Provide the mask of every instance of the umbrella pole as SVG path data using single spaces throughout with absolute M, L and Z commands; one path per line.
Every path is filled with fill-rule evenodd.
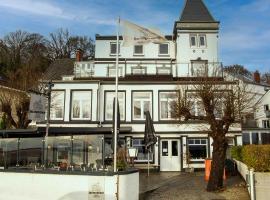
M 149 161 L 149 151 L 151 150 L 148 150 L 148 177 L 149 175 L 149 166 L 150 168 L 149 164 L 150 166 Z

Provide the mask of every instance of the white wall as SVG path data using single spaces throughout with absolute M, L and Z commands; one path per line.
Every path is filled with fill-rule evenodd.
M 113 176 L 101 176 L 79 175 L 42 174 L 28 173 L 22 173 L 0 172 L 0 199 L 7 200 L 79 200 L 93 200 L 98 199 L 111 200 L 116 199 L 117 185 L 117 175 Z M 139 172 L 130 174 L 124 175 L 119 175 L 119 200 L 139 200 Z

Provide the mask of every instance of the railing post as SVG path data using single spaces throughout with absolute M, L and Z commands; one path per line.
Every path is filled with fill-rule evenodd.
M 249 179 L 250 187 L 250 194 L 251 200 L 256 200 L 255 193 L 255 189 L 254 174 L 254 170 L 252 167 L 249 171 L 249 177 L 250 181 Z

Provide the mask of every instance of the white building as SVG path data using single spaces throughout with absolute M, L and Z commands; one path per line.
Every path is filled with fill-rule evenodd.
M 127 147 L 133 146 L 139 149 L 138 157 L 135 162 L 138 167 L 146 167 L 147 155 L 143 153 L 144 121 L 144 111 L 150 110 L 158 140 L 150 156 L 151 166 L 164 171 L 181 171 L 189 165 L 198 168 L 204 167 L 204 159 L 212 155 L 212 140 L 208 135 L 207 131 L 201 129 L 201 123 L 197 121 L 179 122 L 173 118 L 170 103 L 177 98 L 177 85 L 192 85 L 198 82 L 197 72 L 203 69 L 208 69 L 207 74 L 209 78 L 218 81 L 223 81 L 223 70 L 213 74 L 211 69 L 222 69 L 218 54 L 218 44 L 219 22 L 214 19 L 206 7 L 202 0 L 187 0 L 180 18 L 174 24 L 173 35 L 166 36 L 168 41 L 162 44 L 149 44 L 124 47 L 120 45 L 119 72 L 120 76 L 119 85 L 119 94 L 121 121 L 120 137 Z M 105 143 L 103 150 L 105 154 L 105 159 L 110 156 L 108 150 L 112 135 L 111 130 L 112 124 L 113 102 L 115 83 L 116 36 L 108 36 L 96 35 L 95 60 L 87 61 L 82 61 L 80 51 L 73 66 L 68 60 L 57 61 L 48 71 L 48 79 L 53 79 L 54 85 L 52 95 L 51 123 L 50 134 L 66 133 L 103 134 Z M 230 145 L 242 144 L 241 125 L 230 128 L 228 135 Z M 195 102 L 194 113 L 200 114 L 199 102 Z M 188 151 L 191 155 L 190 163 L 185 159 Z M 46 125 L 41 123 L 38 127 L 43 127 Z M 122 36 L 119 41 L 122 42 Z

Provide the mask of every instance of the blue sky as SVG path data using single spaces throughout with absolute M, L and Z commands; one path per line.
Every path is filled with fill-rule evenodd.
M 0 0 L 0 37 L 10 32 L 20 29 L 32 32 L 37 32 L 46 36 L 61 27 L 69 29 L 72 34 L 87 35 L 93 38 L 96 33 L 103 35 L 115 33 L 115 19 L 119 16 L 144 26 L 159 28 L 164 34 L 171 34 L 173 29 L 174 21 L 178 19 L 183 6 L 183 0 L 82 0 Z M 205 0 L 205 2 L 215 18 L 221 22 L 220 39 L 220 57 L 224 65 L 236 64 L 240 64 L 244 65 L 251 70 L 270 71 L 270 0 Z

